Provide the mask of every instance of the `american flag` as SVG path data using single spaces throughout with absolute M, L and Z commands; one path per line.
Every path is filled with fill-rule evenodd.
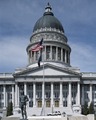
M 43 44 L 43 37 L 40 42 L 33 48 L 32 49 L 33 52 L 40 51 L 43 47 L 42 42 Z

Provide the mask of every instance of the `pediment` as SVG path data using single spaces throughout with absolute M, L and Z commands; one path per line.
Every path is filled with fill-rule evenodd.
M 71 75 L 68 73 L 63 71 L 59 71 L 59 70 L 47 67 L 48 68 L 45 68 L 41 70 L 39 70 L 25 74 L 28 76 L 28 75 L 31 76 L 35 76 L 33 75 L 38 76 L 43 75 L 43 74 L 47 76 L 53 76 L 57 75 L 55 76 L 60 75 Z
M 15 75 L 19 76 L 17 75 L 22 76 L 44 76 L 42 75 L 49 76 L 75 76 L 80 74 L 73 71 L 71 71 L 65 68 L 58 67 L 54 65 L 47 64 L 45 65 L 43 66 L 45 67 L 42 66 L 39 68 L 40 67 L 28 68 L 25 70 L 15 74 Z

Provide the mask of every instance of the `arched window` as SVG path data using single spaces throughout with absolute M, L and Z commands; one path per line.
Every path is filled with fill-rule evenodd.
M 31 63 L 31 51 L 29 51 L 28 55 L 29 53 L 29 63 Z
M 46 60 L 50 60 L 50 46 L 46 46 Z
M 61 61 L 61 49 L 62 48 L 58 47 L 58 60 Z
M 63 49 L 63 60 L 65 63 L 65 49 Z
M 32 52 L 32 61 L 34 61 L 34 52 Z
M 29 58 L 31 58 L 31 51 L 29 51 Z
M 67 50 L 66 55 L 67 59 L 67 63 L 69 63 L 69 52 Z
M 36 51 L 36 60 L 38 60 L 39 56 L 39 51 Z
M 54 46 L 52 46 L 52 60 L 56 60 L 56 47 Z

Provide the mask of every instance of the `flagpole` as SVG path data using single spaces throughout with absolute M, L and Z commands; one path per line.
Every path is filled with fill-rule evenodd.
M 44 96 L 44 98 L 43 98 L 43 108 L 44 108 L 43 110 L 44 110 L 44 116 L 45 116 L 45 71 L 44 71 L 44 50 L 43 50 L 43 54 L 42 57 L 43 59 L 42 59 L 42 62 L 43 62 L 43 96 Z M 43 48 L 44 49 L 44 48 Z

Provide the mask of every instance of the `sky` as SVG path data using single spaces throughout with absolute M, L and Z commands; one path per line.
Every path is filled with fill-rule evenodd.
M 71 54 L 71 66 L 80 68 L 81 73 L 82 72 L 96 72 L 96 0 L 0 0 L 0 73 L 7 73 L 14 72 L 16 68 L 20 68 L 25 67 L 28 65 L 28 58 L 26 50 L 26 48 L 30 42 L 30 37 L 32 36 L 32 32 L 35 24 L 38 19 L 42 16 L 45 10 L 45 7 L 49 1 L 50 5 L 51 3 L 53 13 L 55 17 L 59 19 L 64 28 L 65 34 L 66 35 L 68 39 L 68 43 L 72 49 Z

